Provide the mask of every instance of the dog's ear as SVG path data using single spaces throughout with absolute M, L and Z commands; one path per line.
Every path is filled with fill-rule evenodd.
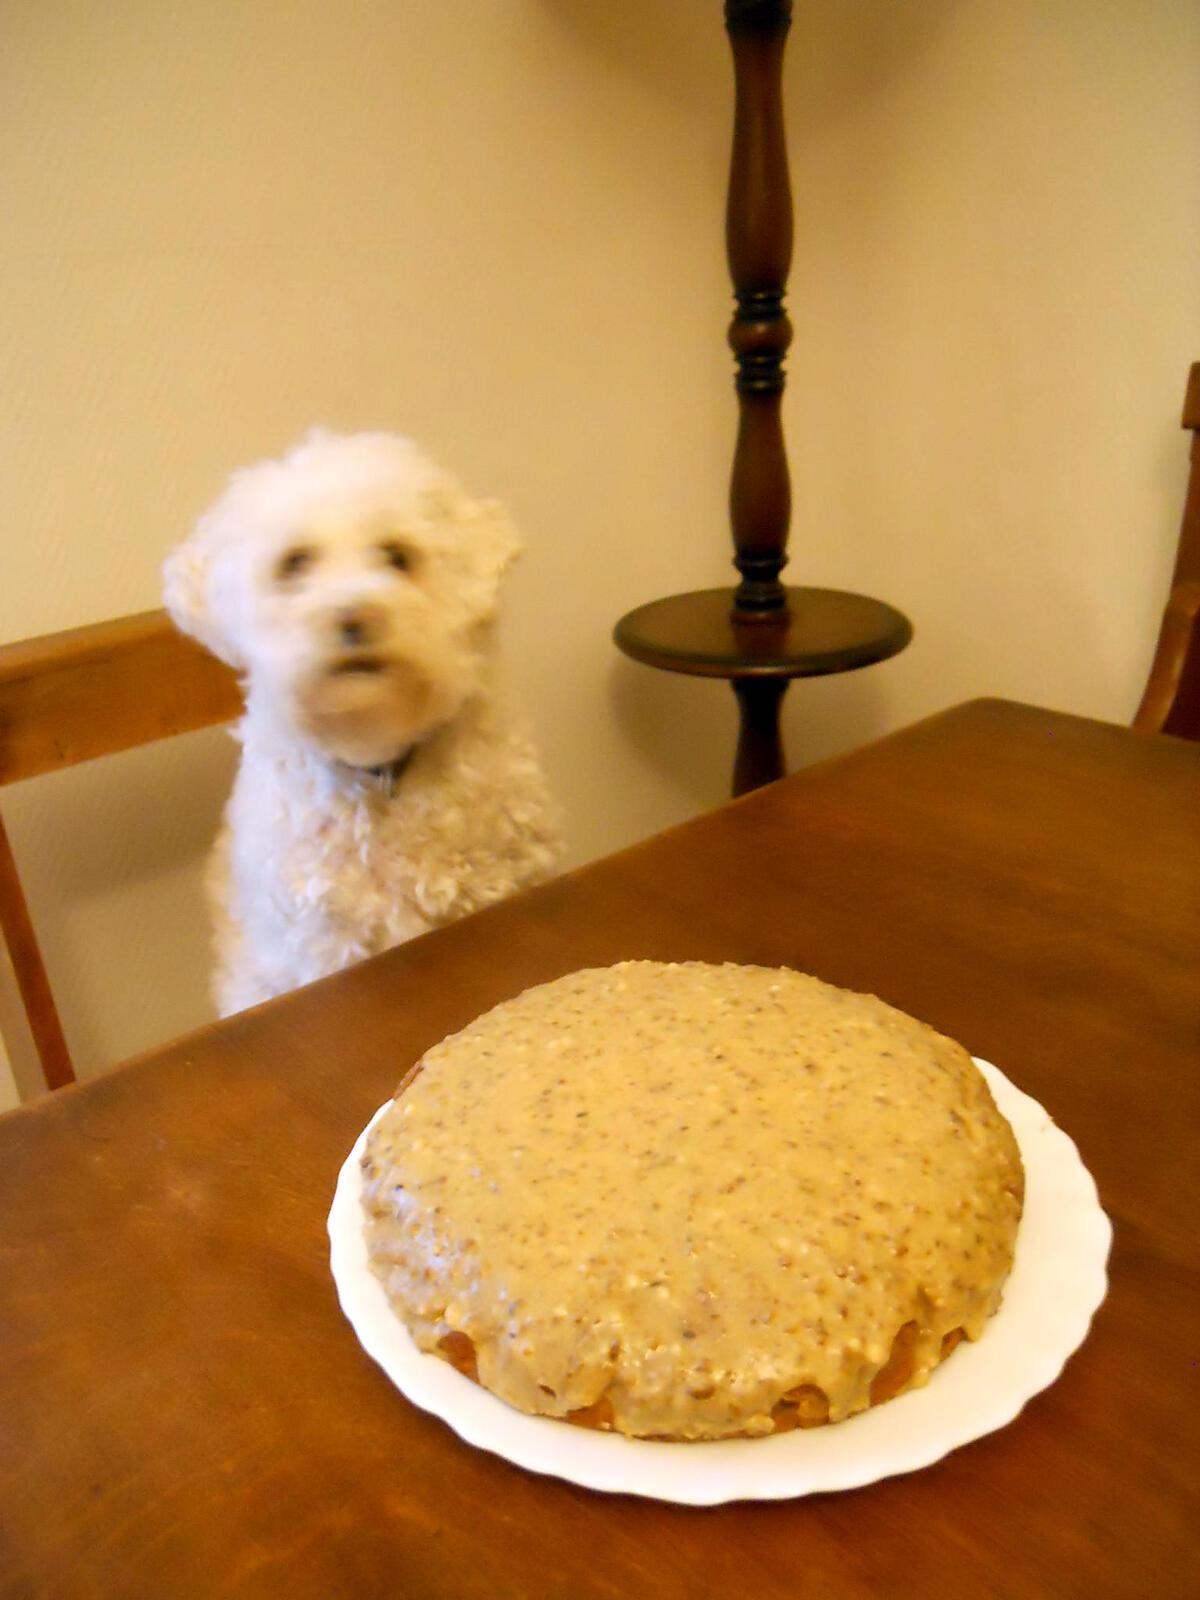
M 166 608 L 179 629 L 200 641 L 209 650 L 239 671 L 248 665 L 237 641 L 237 619 L 241 608 L 235 595 L 234 550 L 225 519 L 226 502 L 224 498 L 200 519 L 192 535 L 168 554 L 163 567 L 163 595 Z
M 496 501 L 474 501 L 454 489 L 445 494 L 444 503 L 458 534 L 457 582 L 459 595 L 476 621 L 490 621 L 498 612 L 500 582 L 522 552 L 523 544 L 504 508 Z

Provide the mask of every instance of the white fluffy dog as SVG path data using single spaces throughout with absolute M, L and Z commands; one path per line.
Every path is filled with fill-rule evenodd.
M 238 729 L 243 754 L 210 874 L 217 943 L 216 1001 L 223 1016 L 313 980 L 547 877 L 558 857 L 557 823 L 534 748 L 506 709 L 493 676 L 493 628 L 501 579 L 520 546 L 498 505 L 472 501 L 407 439 L 385 434 L 339 436 L 315 430 L 284 457 L 241 470 L 164 567 L 165 602 L 176 623 L 245 675 L 246 714 Z

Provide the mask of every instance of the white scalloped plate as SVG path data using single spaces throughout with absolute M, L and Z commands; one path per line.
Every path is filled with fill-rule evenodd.
M 735 1500 L 780 1499 L 855 1487 L 932 1464 L 950 1451 L 1010 1423 L 1030 1398 L 1051 1384 L 1082 1342 L 1105 1293 L 1111 1226 L 1074 1144 L 1042 1108 L 989 1063 L 978 1061 L 999 1108 L 1011 1123 L 1025 1165 L 1026 1193 L 1014 1264 L 1001 1307 L 978 1342 L 961 1344 L 925 1385 L 840 1424 L 753 1440 L 671 1443 L 634 1440 L 517 1412 L 440 1360 L 418 1351 L 369 1268 L 360 1203 L 360 1158 L 373 1117 L 341 1169 L 328 1223 L 332 1270 L 340 1302 L 363 1347 L 411 1402 L 443 1419 L 462 1439 L 530 1470 L 559 1477 L 585 1487 L 701 1506 Z

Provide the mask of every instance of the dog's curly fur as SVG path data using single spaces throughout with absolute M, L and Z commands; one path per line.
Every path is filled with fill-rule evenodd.
M 210 872 L 217 952 L 214 993 L 223 1016 L 310 981 L 548 877 L 559 858 L 558 823 L 534 748 L 494 683 L 492 634 L 502 576 L 520 549 L 514 531 L 497 504 L 473 502 L 409 440 L 386 434 L 337 435 L 315 430 L 282 458 L 242 470 L 164 565 L 165 602 L 176 623 L 245 675 L 246 713 L 238 728 L 241 762 Z

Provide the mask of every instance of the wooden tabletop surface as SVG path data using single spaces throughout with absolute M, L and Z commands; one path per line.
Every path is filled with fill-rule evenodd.
M 1197 1593 L 1197 1268 L 1195 1203 L 1200 1049 L 1200 751 L 1189 745 L 998 702 L 977 702 L 774 786 L 537 891 L 0 1120 L 0 1595 L 13 1600 L 186 1600 L 193 1595 L 484 1600 L 731 1596 L 1109 1597 Z M 788 964 L 884 997 L 964 1041 L 1040 1100 L 1078 1143 L 1116 1228 L 1109 1297 L 1063 1376 L 1011 1425 L 923 1471 L 844 1494 L 700 1510 L 600 1494 L 532 1475 L 470 1447 L 405 1401 L 359 1348 L 334 1299 L 324 1225 L 336 1171 L 364 1122 L 422 1050 L 501 998 L 572 968 L 634 957 Z

